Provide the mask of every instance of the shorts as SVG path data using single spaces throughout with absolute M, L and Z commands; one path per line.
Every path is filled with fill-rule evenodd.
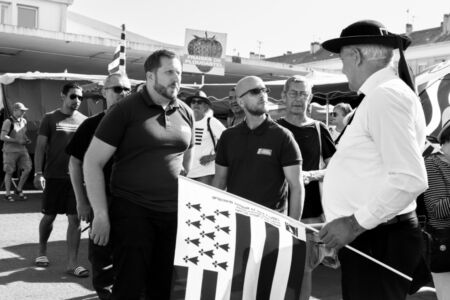
M 74 192 L 71 183 L 70 179 L 57 179 L 49 178 L 51 179 L 46 179 L 41 212 L 46 215 L 66 214 L 67 215 L 77 215 L 76 200 Z
M 4 152 L 3 155 L 3 168 L 4 172 L 8 174 L 12 174 L 16 171 L 16 167 L 24 172 L 30 172 L 32 168 L 32 164 L 31 159 L 28 153 L 29 152 Z

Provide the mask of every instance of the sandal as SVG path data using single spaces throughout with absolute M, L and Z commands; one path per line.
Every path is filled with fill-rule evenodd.
M 5 200 L 9 202 L 14 202 L 15 200 L 12 195 L 5 195 Z
M 49 266 L 49 261 L 47 257 L 48 256 L 40 256 L 35 259 L 35 265 L 39 267 L 44 267 L 44 268 Z
M 73 276 L 80 278 L 85 278 L 89 276 L 89 270 L 88 270 L 82 266 L 77 266 L 79 267 L 74 267 L 76 268 L 66 270 L 66 273 Z
M 22 190 L 21 191 L 17 190 L 16 189 L 15 194 L 18 195 L 19 199 L 19 200 L 23 201 L 27 200 L 27 196 L 24 194 Z

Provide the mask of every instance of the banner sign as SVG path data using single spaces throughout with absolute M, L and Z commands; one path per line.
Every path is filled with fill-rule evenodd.
M 225 59 L 227 34 L 189 29 L 186 29 L 184 53 L 182 58 L 183 66 L 183 72 L 217 75 L 224 75 L 225 73 L 224 63 Z

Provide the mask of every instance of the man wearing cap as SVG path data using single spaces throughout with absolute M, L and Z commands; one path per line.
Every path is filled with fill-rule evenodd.
M 66 267 L 67 274 L 79 277 L 85 277 L 89 276 L 89 271 L 82 266 L 78 265 L 78 250 L 81 236 L 80 223 L 77 215 L 75 195 L 70 180 L 68 167 L 69 157 L 65 151 L 66 145 L 78 127 L 87 117 L 77 111 L 83 98 L 82 88 L 77 83 L 66 83 L 61 90 L 61 104 L 60 108 L 45 114 L 41 122 L 37 139 L 34 159 L 35 165 L 34 184 L 36 188 L 44 190 L 41 211 L 43 215 L 39 225 L 39 244 L 38 255 L 35 261 L 35 265 L 41 267 L 48 267 L 50 262 L 47 256 L 47 243 L 53 228 L 54 221 L 57 214 L 66 214 L 68 219 L 67 236 L 67 251 L 68 259 Z
M 83 175 L 82 170 L 82 165 L 85 153 L 98 125 L 105 115 L 117 102 L 121 100 L 130 92 L 131 88 L 130 82 L 127 76 L 121 73 L 113 73 L 106 78 L 102 90 L 102 94 L 105 99 L 106 105 L 106 111 L 100 113 L 88 118 L 80 125 L 72 138 L 66 148 L 66 152 L 70 155 L 69 166 L 69 170 L 72 184 L 76 197 L 78 218 L 87 222 L 92 222 L 92 208 L 85 192 Z M 112 251 L 111 243 L 105 246 L 100 246 L 95 244 L 89 239 L 89 257 L 92 267 L 92 284 L 97 293 L 99 299 L 111 299 L 111 288 L 113 284 Z M 110 198 L 109 181 L 112 169 L 112 159 L 104 167 L 106 193 Z
M 323 42 L 323 48 L 334 53 L 339 53 L 343 64 L 342 72 L 347 76 L 350 89 L 357 91 L 365 96 L 342 135 L 337 151 L 329 163 L 324 182 L 323 201 L 324 211 L 328 222 L 321 230 L 319 236 L 328 247 L 341 248 L 348 244 L 361 251 L 411 277 L 421 258 L 421 234 L 415 212 L 417 196 L 427 188 L 427 179 L 421 151 L 425 141 L 425 118 L 420 102 L 414 91 L 414 86 L 408 72 L 403 52 L 410 43 L 408 38 L 388 32 L 383 25 L 375 21 L 359 21 L 343 29 L 341 37 Z M 339 253 L 342 269 L 342 285 L 343 299 L 405 299 L 410 285 L 410 281 L 343 247 Z M 399 77 L 392 65 L 393 50 L 398 48 L 400 52 Z
M 302 157 L 298 146 L 291 132 L 275 123 L 267 113 L 268 90 L 261 79 L 255 76 L 248 76 L 240 80 L 236 86 L 237 101 L 245 113 L 246 117 L 245 121 L 224 131 L 218 145 L 216 160 L 216 172 L 213 182 L 213 186 L 227 191 L 275 210 L 285 213 L 289 186 L 289 216 L 298 220 L 301 216 L 304 194 L 304 189 L 302 181 L 301 167 Z
M 16 165 L 20 171 L 21 169 L 20 177 L 16 192 L 20 200 L 26 200 L 26 197 L 23 192 L 23 186 L 25 183 L 32 168 L 32 164 L 26 145 L 31 142 L 27 136 L 26 132 L 27 130 L 27 122 L 24 116 L 28 108 L 23 104 L 17 101 L 13 106 L 12 116 L 6 119 L 3 123 L 0 138 L 4 142 L 3 147 L 3 169 L 5 173 L 4 181 L 5 187 L 5 200 L 12 202 L 15 200 L 11 194 L 11 179 L 13 174 L 16 170 Z
M 195 138 L 194 153 L 192 166 L 187 176 L 188 177 L 207 184 L 211 184 L 213 178 L 215 173 L 215 167 L 214 162 L 216 155 L 215 151 L 217 143 L 222 133 L 225 129 L 221 122 L 212 116 L 206 116 L 206 114 L 211 108 L 211 102 L 203 91 L 198 91 L 195 95 L 191 96 L 186 99 L 186 103 L 190 106 L 194 113 L 195 121 L 194 126 Z

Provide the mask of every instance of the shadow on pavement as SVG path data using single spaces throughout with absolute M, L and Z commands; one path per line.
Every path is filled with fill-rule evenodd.
M 66 273 L 66 241 L 48 242 L 48 256 L 50 263 L 48 268 L 36 267 L 34 264 L 35 257 L 38 247 L 38 243 L 32 243 L 10 246 L 2 249 L 11 253 L 11 257 L 0 259 L 0 285 L 5 285 L 16 282 L 45 283 L 76 283 L 87 289 L 92 290 L 91 281 L 91 277 L 83 278 L 78 278 L 72 275 Z M 87 259 L 87 240 L 83 239 L 80 244 L 78 260 L 79 264 L 89 269 L 90 265 Z M 91 299 L 89 298 L 75 298 L 78 299 Z

